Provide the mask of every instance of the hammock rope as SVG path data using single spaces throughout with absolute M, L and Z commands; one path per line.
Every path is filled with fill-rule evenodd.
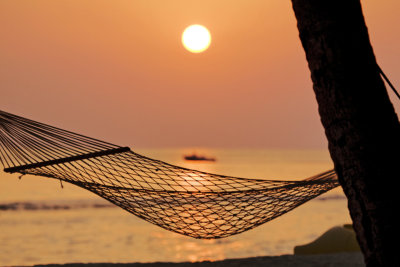
M 31 120 L 2 111 L 0 111 L 0 159 L 5 172 L 35 175 L 52 178 L 79 186 L 88 190 L 141 218 L 165 229 L 191 237 L 207 239 L 226 237 L 246 231 L 271 220 L 332 189 L 339 185 L 335 172 L 331 170 L 301 181 L 280 181 L 242 178 L 220 175 L 183 168 L 137 154 L 126 147 L 122 147 Z

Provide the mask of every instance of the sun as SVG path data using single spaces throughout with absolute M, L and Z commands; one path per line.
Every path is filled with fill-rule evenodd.
M 207 28 L 201 25 L 199 25 L 195 24 L 195 25 L 188 26 L 184 31 L 182 35 L 182 43 L 185 48 L 189 51 L 193 53 L 200 53 L 206 50 L 207 50 L 210 45 L 211 41 L 211 35 Z

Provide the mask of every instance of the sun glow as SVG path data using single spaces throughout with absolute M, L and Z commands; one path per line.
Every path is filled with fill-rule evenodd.
M 207 50 L 210 45 L 211 41 L 211 35 L 207 28 L 201 25 L 191 25 L 185 29 L 182 35 L 182 42 L 185 48 L 189 51 L 193 53 L 200 53 L 206 50 Z

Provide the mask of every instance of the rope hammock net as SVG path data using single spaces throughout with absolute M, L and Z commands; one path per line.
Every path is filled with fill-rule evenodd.
M 0 158 L 5 172 L 43 176 L 58 179 L 84 188 L 96 194 L 135 215 L 149 222 L 171 231 L 195 238 L 209 239 L 226 237 L 246 231 L 271 220 L 332 189 L 339 185 L 335 172 L 331 170 L 301 181 L 280 181 L 240 178 L 214 174 L 180 167 L 139 155 L 128 148 L 115 145 L 21 117 L 0 110 Z

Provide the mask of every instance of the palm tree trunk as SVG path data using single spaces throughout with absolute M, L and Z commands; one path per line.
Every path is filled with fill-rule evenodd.
M 348 199 L 348 206 L 360 246 L 363 252 L 367 266 L 400 266 L 398 251 L 400 239 L 400 226 L 396 217 L 400 207 L 396 183 L 400 176 L 398 166 L 400 166 L 400 124 L 389 98 L 384 84 L 380 76 L 375 57 L 372 49 L 359 0 L 292 0 L 293 7 L 297 19 L 301 42 L 305 51 L 318 104 L 321 119 L 329 144 L 329 149 L 339 180 Z

